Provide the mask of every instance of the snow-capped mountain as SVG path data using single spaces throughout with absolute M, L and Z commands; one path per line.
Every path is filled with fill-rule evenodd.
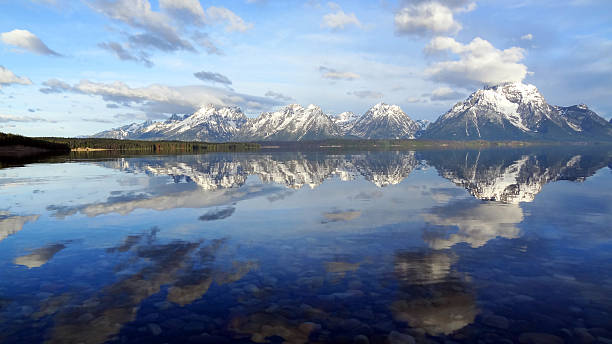
M 360 116 L 352 112 L 344 112 L 331 117 L 332 121 L 338 126 L 343 136 L 344 135 L 348 135 L 351 130 L 354 124 L 360 117 Z
M 359 119 L 355 121 L 349 133 L 350 135 L 362 138 L 371 139 L 384 139 L 389 138 L 398 139 L 402 138 L 407 139 L 411 139 L 415 138 L 415 134 L 419 129 L 419 125 L 404 113 L 399 106 L 380 103 L 372 107 L 363 115 Z
M 142 123 L 133 123 L 120 127 L 104 131 L 93 135 L 92 137 L 100 138 L 123 139 L 133 139 L 139 136 L 143 129 L 150 125 L 154 123 L 153 121 L 146 121 Z
M 132 124 L 96 134 L 92 137 L 126 139 L 155 139 L 178 140 L 192 140 L 213 142 L 230 141 L 234 139 L 238 134 L 241 128 L 247 123 L 247 119 L 243 112 L 237 107 L 221 107 L 212 105 L 208 105 L 203 107 L 191 115 L 183 116 L 174 115 L 167 120 L 162 122 L 156 122 L 148 121 L 141 124 Z
M 276 141 L 298 141 L 330 138 L 342 136 L 339 128 L 328 115 L 324 114 L 320 107 L 312 104 L 305 108 L 297 104 L 292 104 L 286 106 L 275 112 L 264 112 L 258 117 L 249 120 L 239 134 L 240 140 L 252 140 L 257 141 L 261 140 Z
M 508 83 L 479 90 L 470 95 L 467 100 L 458 103 L 450 110 L 429 126 L 423 137 L 434 139 L 477 139 L 496 140 L 519 139 L 579 139 L 608 138 L 612 137 L 612 126 L 585 106 L 560 107 L 549 105 L 535 86 L 521 83 Z
M 393 139 L 412 139 L 416 138 L 454 140 L 612 140 L 612 124 L 596 114 L 585 105 L 562 107 L 548 104 L 535 86 L 521 83 L 508 83 L 479 90 L 473 93 L 464 101 L 458 103 L 433 123 L 426 120 L 413 121 L 398 105 L 377 104 L 360 116 L 350 112 L 344 112 L 337 115 L 327 115 L 316 105 L 303 106 L 295 104 L 288 105 L 276 111 L 263 113 L 257 117 L 248 119 L 239 108 L 208 105 L 190 115 L 175 115 L 162 122 L 149 121 L 139 124 L 135 123 L 93 135 L 93 137 L 123 139 L 207 141 L 212 142 L 235 141 L 291 141 L 322 140 L 332 138 Z

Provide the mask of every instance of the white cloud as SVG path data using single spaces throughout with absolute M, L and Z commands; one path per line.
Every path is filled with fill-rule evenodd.
M 468 85 L 482 86 L 482 84 L 493 85 L 509 82 L 523 81 L 527 73 L 527 67 L 519 62 L 524 58 L 524 49 L 517 47 L 513 47 L 503 50 L 497 49 L 489 42 L 478 37 L 465 45 L 449 37 L 435 37 L 425 48 L 426 53 L 433 54 L 444 52 L 451 52 L 459 57 L 455 60 L 436 62 L 426 69 L 425 74 L 433 80 L 439 81 L 464 87 Z
M 521 35 L 521 40 L 526 40 L 530 41 L 533 40 L 533 35 L 531 33 L 527 33 L 529 34 L 526 34 L 522 36 Z
M 319 70 L 322 74 L 322 77 L 327 79 L 338 80 L 354 80 L 359 78 L 361 77 L 357 74 L 352 72 L 341 72 L 334 69 L 323 66 L 319 66 Z
M 207 9 L 207 13 L 209 17 L 212 21 L 223 21 L 227 22 L 225 29 L 226 31 L 231 32 L 237 31 L 238 32 L 245 32 L 253 27 L 253 24 L 245 22 L 243 18 L 240 17 L 233 12 L 226 8 L 220 7 L 212 6 Z
M 118 81 L 111 83 L 101 83 L 88 80 L 81 80 L 78 84 L 72 85 L 57 79 L 51 79 L 43 83 L 44 87 L 40 91 L 44 93 L 56 93 L 69 92 L 94 96 L 99 96 L 106 101 L 114 104 L 119 103 L 125 106 L 138 108 L 147 113 L 150 117 L 173 113 L 191 113 L 203 106 L 209 104 L 225 106 L 239 106 L 247 111 L 271 108 L 279 103 L 275 100 L 267 98 L 238 93 L 231 90 L 205 86 L 189 86 L 173 87 L 157 84 L 141 87 L 132 87 L 122 82 Z
M 455 100 L 463 96 L 464 96 L 464 94 L 460 92 L 456 91 L 449 87 L 443 86 L 445 87 L 440 87 L 432 91 L 430 98 L 433 101 L 438 101 Z
M 363 26 L 356 16 L 355 13 L 346 13 L 342 10 L 338 4 L 331 2 L 327 4 L 331 9 L 337 11 L 334 13 L 329 13 L 323 16 L 323 20 L 321 26 L 326 27 L 333 29 L 343 29 L 347 26 L 352 25 L 359 27 Z
M 0 87 L 1 89 L 3 85 L 20 84 L 24 85 L 28 85 L 32 84 L 32 82 L 29 78 L 25 77 L 21 77 L 14 74 L 13 72 L 2 66 L 0 66 Z
M 450 8 L 438 2 L 421 2 L 414 4 L 410 4 L 404 7 L 397 12 L 394 19 L 397 34 L 412 34 L 422 36 L 433 34 L 454 34 L 461 30 L 462 26 L 455 20 L 453 12 Z
M 5 32 L 0 34 L 0 40 L 5 44 L 15 46 L 34 53 L 42 55 L 61 56 L 60 54 L 52 50 L 45 44 L 35 35 L 27 30 L 16 29 L 9 32 Z

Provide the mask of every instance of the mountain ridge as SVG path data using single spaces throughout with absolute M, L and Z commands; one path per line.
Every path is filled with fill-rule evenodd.
M 583 104 L 564 107 L 549 104 L 534 85 L 517 82 L 487 87 L 473 92 L 466 100 L 458 102 L 448 111 L 432 123 L 426 120 L 413 120 L 397 105 L 378 103 L 361 115 L 346 111 L 336 115 L 325 114 L 319 106 L 312 104 L 305 107 L 298 104 L 289 104 L 275 111 L 265 112 L 254 118 L 249 118 L 237 107 L 207 105 L 190 115 L 174 115 L 165 121 L 134 123 L 95 134 L 91 137 L 105 138 L 151 140 L 180 140 L 218 142 L 235 141 L 291 141 L 322 140 L 336 138 L 383 139 L 484 140 L 597 140 L 612 141 L 612 123 L 599 116 Z

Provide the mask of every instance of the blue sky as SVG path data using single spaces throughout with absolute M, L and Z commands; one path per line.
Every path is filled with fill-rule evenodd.
M 535 84 L 550 103 L 563 106 L 584 103 L 606 119 L 612 117 L 612 2 L 606 0 L 540 1 L 453 0 L 367 1 L 284 1 L 262 0 L 216 1 L 181 0 L 0 0 L 0 131 L 31 135 L 75 136 L 84 135 L 146 119 L 162 119 L 173 113 L 188 113 L 207 103 L 240 106 L 249 117 L 291 103 L 320 105 L 330 115 L 348 110 L 360 114 L 379 101 L 400 105 L 411 118 L 434 120 L 458 101 L 483 85 L 519 81 Z

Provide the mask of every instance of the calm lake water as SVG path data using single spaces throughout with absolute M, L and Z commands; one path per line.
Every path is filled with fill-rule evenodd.
M 0 170 L 0 343 L 222 343 L 231 342 L 246 343 L 415 343 L 612 343 L 612 151 L 607 147 L 552 148 L 379 152 L 261 152 L 89 159 L 75 157 L 52 163 L 37 163 Z

